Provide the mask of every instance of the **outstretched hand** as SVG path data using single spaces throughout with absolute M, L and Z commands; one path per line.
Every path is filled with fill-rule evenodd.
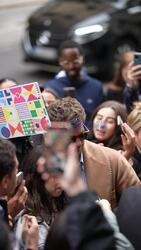
M 30 249 L 38 250 L 38 241 L 39 233 L 39 229 L 38 225 L 37 220 L 34 216 L 25 215 L 24 218 L 23 235 L 24 240 L 26 244 L 26 246 L 29 250 Z
M 133 155 L 135 148 L 135 134 L 133 130 L 126 124 L 128 123 L 123 123 L 122 125 L 124 132 L 125 133 L 121 135 L 123 147 L 124 150 L 123 153 L 122 153 L 124 157 L 128 160 L 129 160 L 129 158 Z
M 80 192 L 86 190 L 85 185 L 80 176 L 80 162 L 79 164 L 77 149 L 75 144 L 71 144 L 68 149 L 68 156 L 64 173 L 61 177 L 60 179 L 60 183 L 62 187 L 67 193 L 70 197 L 71 196 L 78 194 Z
M 67 159 L 64 171 L 64 173 L 62 174 L 57 175 L 58 179 L 59 182 L 63 190 L 70 196 L 72 196 L 77 194 L 80 192 L 85 190 L 85 185 L 80 176 L 80 164 L 78 159 L 78 155 L 76 145 L 72 143 L 72 144 L 69 145 L 67 155 Z M 41 175 L 41 177 L 44 181 L 46 187 L 46 182 L 47 182 L 51 175 L 52 174 L 47 173 L 45 168 L 46 162 L 45 158 L 40 158 L 38 162 L 38 171 Z
M 24 179 L 18 188 L 16 188 L 16 192 L 10 199 L 9 197 L 8 204 L 8 211 L 12 218 L 14 219 L 17 214 L 22 210 L 23 210 L 24 207 L 28 196 L 28 192 L 26 187 L 25 186 L 25 182 Z
M 134 64 L 133 60 L 128 66 L 126 75 L 125 79 L 128 85 L 132 88 L 136 86 L 137 85 L 137 81 L 140 80 L 141 80 L 141 67 L 140 63 L 139 65 L 134 65 Z

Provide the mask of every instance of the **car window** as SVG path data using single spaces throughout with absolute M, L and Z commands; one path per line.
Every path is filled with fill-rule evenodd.
M 132 7 L 141 5 L 141 0 L 129 0 L 127 3 L 127 7 Z

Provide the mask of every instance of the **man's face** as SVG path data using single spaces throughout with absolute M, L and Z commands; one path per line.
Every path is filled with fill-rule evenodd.
M 80 53 L 78 49 L 79 48 L 68 48 L 63 50 L 62 49 L 62 53 L 59 59 L 59 63 L 60 65 L 64 70 L 69 78 L 75 78 L 79 77 L 81 68 L 82 68 L 83 62 L 83 57 Z
M 3 195 L 9 196 L 9 197 L 13 194 L 16 187 L 16 177 L 18 166 L 18 161 L 15 155 L 15 166 L 12 171 L 11 174 L 4 176 L 2 181 L 1 183 L 1 187 L 3 191 Z
M 59 181 L 59 177 L 57 176 L 51 176 L 51 174 L 48 178 L 48 179 L 45 184 L 45 187 L 48 192 L 51 196 L 55 198 L 61 196 L 61 195 L 63 191 L 60 185 Z
M 16 175 L 18 171 L 18 165 L 19 165 L 16 155 L 15 158 L 15 167 L 12 172 L 10 176 L 8 177 L 10 178 L 9 182 L 8 191 L 8 195 L 11 196 L 13 194 L 16 187 Z
M 75 143 L 79 154 L 82 152 L 83 147 L 84 143 L 83 128 L 79 128 L 77 129 L 72 131 L 71 138 L 72 136 L 72 142 L 74 142 Z

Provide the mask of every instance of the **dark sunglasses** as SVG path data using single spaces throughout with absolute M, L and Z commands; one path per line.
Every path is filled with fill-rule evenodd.
M 72 142 L 76 142 L 77 139 L 79 139 L 83 141 L 83 140 L 87 139 L 87 136 L 89 132 L 89 130 L 83 122 L 83 132 L 82 132 L 79 134 L 75 136 L 71 136 L 71 140 Z
M 82 140 L 82 141 L 88 138 L 87 137 L 88 132 L 83 132 L 75 136 L 71 136 L 71 140 L 72 142 L 76 142 L 77 139 Z

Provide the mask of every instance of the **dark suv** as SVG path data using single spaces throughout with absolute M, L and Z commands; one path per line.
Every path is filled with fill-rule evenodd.
M 31 62 L 37 62 L 46 65 L 48 71 L 56 71 L 58 67 L 58 63 L 57 59 L 58 55 L 58 48 L 63 40 L 73 39 L 82 45 L 84 49 L 86 66 L 89 72 L 106 79 L 112 76 L 113 67 L 120 53 L 132 49 L 137 50 L 141 50 L 141 0 L 88 0 L 51 0 L 46 4 L 30 16 L 23 40 L 23 47 L 25 60 Z

